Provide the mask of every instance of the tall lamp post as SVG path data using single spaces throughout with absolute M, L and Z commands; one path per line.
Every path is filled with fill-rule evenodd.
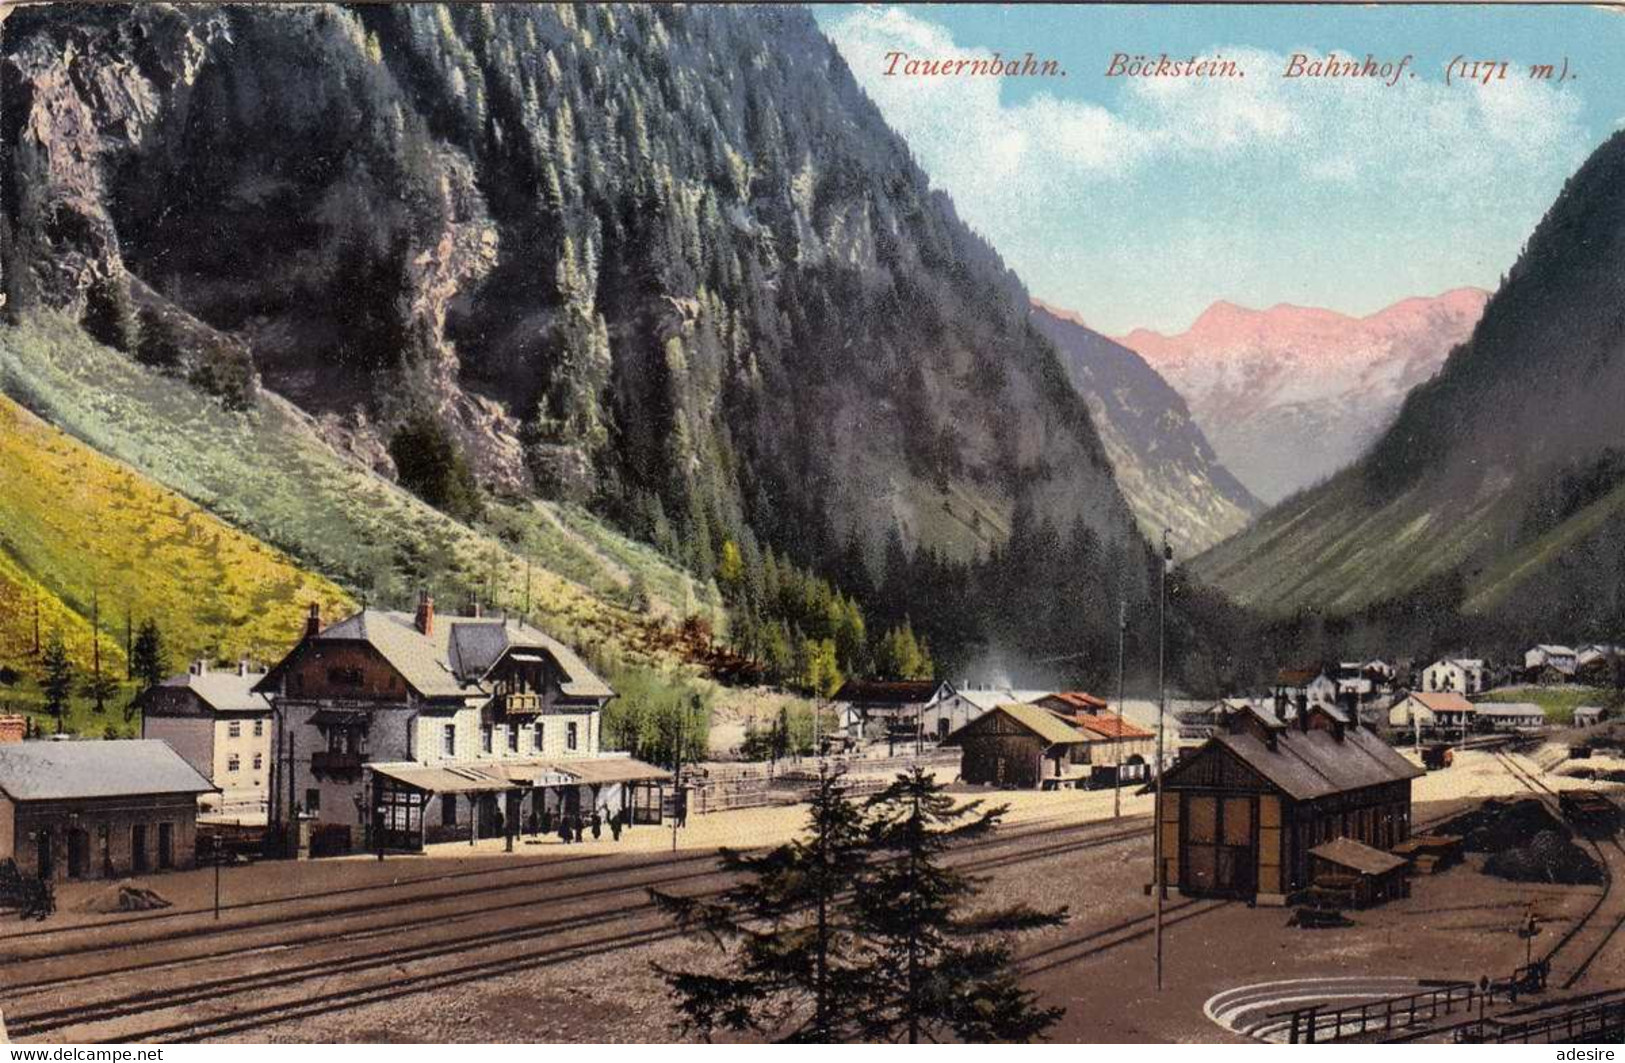
M 1123 737 L 1121 731 L 1122 724 L 1126 721 L 1124 697 L 1124 650 L 1126 635 L 1126 600 L 1120 599 L 1119 612 L 1118 704 L 1117 709 L 1119 717 L 1119 733 L 1115 747 L 1113 819 L 1119 819 L 1121 814 L 1121 795 L 1122 781 L 1121 777 Z
M 1173 555 L 1169 541 L 1170 529 L 1165 528 L 1162 535 L 1161 568 L 1159 586 L 1159 662 L 1158 667 L 1159 687 L 1154 814 L 1153 818 L 1155 867 L 1153 889 L 1155 900 L 1155 981 L 1157 991 L 1161 991 L 1163 984 L 1163 917 L 1165 882 L 1165 863 L 1163 850 L 1163 791 L 1162 787 L 1166 701 L 1166 620 L 1167 573 Z

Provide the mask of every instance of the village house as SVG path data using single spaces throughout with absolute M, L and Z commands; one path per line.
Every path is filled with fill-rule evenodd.
M 1049 691 L 991 687 L 975 687 L 968 684 L 952 684 L 945 687 L 940 698 L 923 709 L 921 717 L 921 728 L 927 739 L 939 742 L 950 733 L 998 705 L 1006 703 L 1032 703 L 1045 696 Z
M 509 834 L 563 817 L 624 816 L 636 822 L 657 822 L 667 772 L 622 755 L 600 753 L 600 712 L 614 692 L 564 644 L 516 619 L 435 615 L 433 598 L 422 594 L 415 614 L 367 609 L 324 628 L 313 605 L 303 639 L 255 688 L 271 698 L 279 722 L 271 806 L 276 823 L 308 825 L 313 852 L 340 852 L 361 848 L 417 849 L 428 843 Z
M 1392 691 L 1395 674 L 1394 668 L 1381 660 L 1338 662 L 1335 678 L 1340 701 L 1350 695 L 1355 696 L 1363 703 Z
M 1548 721 L 1544 711 L 1539 705 L 1530 703 L 1503 703 L 1481 702 L 1476 705 L 1475 728 L 1481 731 L 1510 732 L 1531 730 L 1545 727 Z
M 1178 727 L 1178 740 L 1181 746 L 1195 746 L 1205 741 L 1221 730 L 1226 717 L 1235 712 L 1258 711 L 1267 712 L 1273 719 L 1273 711 L 1250 698 L 1223 698 L 1213 703 L 1182 710 L 1175 714 Z
M 1321 666 L 1279 669 L 1273 691 L 1275 715 L 1283 720 L 1293 719 L 1304 709 L 1317 705 L 1336 708 L 1339 704 L 1338 685 L 1330 670 Z
M 1596 726 L 1608 717 L 1607 709 L 1598 706 L 1582 705 L 1575 709 L 1573 715 L 1573 723 L 1575 727 L 1586 728 Z
M 1178 761 L 1164 775 L 1158 815 L 1165 881 L 1187 895 L 1244 898 L 1263 904 L 1283 904 L 1311 884 L 1311 851 L 1334 838 L 1347 838 L 1376 849 L 1388 849 L 1410 836 L 1411 781 L 1424 773 L 1365 726 L 1336 708 L 1314 705 L 1287 724 L 1261 712 L 1243 711 L 1225 716 L 1226 729 Z
M 1108 701 L 1085 692 L 1073 691 L 1046 695 L 1033 702 L 1080 732 L 1087 740 L 1071 747 L 1071 763 L 1096 767 L 1122 766 L 1125 780 L 1137 780 L 1149 776 L 1149 765 L 1155 758 L 1155 732 L 1139 726 L 1108 708 Z
M 268 812 L 273 733 L 272 709 L 268 698 L 252 689 L 265 675 L 243 661 L 230 670 L 211 669 L 206 661 L 198 660 L 186 673 L 169 678 L 141 695 L 142 737 L 164 741 L 219 790 L 204 797 L 204 812 L 263 825 Z
M 1482 693 L 1485 688 L 1485 665 L 1482 659 L 1456 658 L 1445 658 L 1435 662 L 1424 669 L 1421 686 L 1422 692 L 1454 692 L 1466 695 Z
M 1609 686 L 1615 683 L 1617 675 L 1625 663 L 1625 652 L 1615 645 L 1591 644 L 1577 650 L 1575 677 L 1578 681 L 1598 686 Z
M 833 695 L 844 732 L 852 742 L 885 741 L 894 746 L 899 743 L 916 743 L 924 740 L 926 715 L 931 708 L 953 693 L 949 683 L 935 680 L 872 680 L 850 679 Z
M 29 741 L 0 745 L 0 861 L 13 859 L 21 875 L 49 880 L 107 878 L 192 867 L 195 863 L 195 836 L 199 796 L 213 790 L 212 784 L 163 742 L 154 740 L 90 740 L 82 741 Z
M 1076 782 L 1083 774 L 1069 768 L 1072 748 L 1088 741 L 1085 735 L 1039 706 L 1012 703 L 999 705 L 946 736 L 941 745 L 962 749 L 960 778 L 966 783 L 1010 788 L 1031 789 Z
M 1539 644 L 1524 652 L 1524 674 L 1529 681 L 1549 684 L 1566 682 L 1572 679 L 1578 666 L 1578 654 L 1573 648 L 1557 644 Z
M 1389 709 L 1388 724 L 1395 729 L 1411 732 L 1418 730 L 1429 733 L 1439 732 L 1458 733 L 1471 726 L 1476 717 L 1477 707 L 1458 692 L 1409 692 Z

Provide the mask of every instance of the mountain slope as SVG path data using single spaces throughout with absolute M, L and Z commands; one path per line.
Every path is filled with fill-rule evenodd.
M 1536 230 L 1468 341 L 1452 353 L 1440 373 L 1408 395 L 1395 422 L 1357 465 L 1267 513 L 1253 528 L 1195 560 L 1195 570 L 1240 600 L 1280 612 L 1306 605 L 1342 609 L 1405 593 L 1427 580 L 1456 580 L 1462 609 L 1502 616 L 1522 626 L 1585 633 L 1616 628 L 1625 617 L 1620 591 L 1625 569 L 1625 423 L 1617 414 L 1625 398 L 1625 279 L 1625 136 L 1615 134 L 1574 175 Z
M 21 9 L 6 21 L 3 136 L 16 145 L 0 189 L 8 214 L 6 283 L 14 308 L 65 309 L 117 344 L 130 319 L 141 325 L 135 355 L 245 406 L 263 385 L 314 415 L 323 436 L 394 476 L 389 447 L 403 424 L 426 412 L 454 434 L 483 484 L 501 493 L 588 502 L 647 540 L 669 523 L 690 568 L 710 578 L 726 543 L 759 539 L 802 563 L 831 568 L 854 535 L 875 561 L 890 532 L 962 559 L 986 554 L 1020 501 L 1065 527 L 1081 522 L 1110 544 L 1139 539 L 1084 404 L 1029 323 L 1026 291 L 926 179 L 805 10 L 786 8 L 363 5 Z
M 1408 390 L 1435 374 L 1452 347 L 1468 337 L 1489 293 L 1463 287 L 1435 297 L 1406 299 L 1366 317 L 1355 318 L 1328 310 L 1282 305 L 1259 311 L 1220 302 L 1207 309 L 1186 332 L 1172 337 L 1141 328 L 1118 340 L 1145 358 L 1182 395 L 1221 461 L 1259 497 L 1271 503 L 1327 477 L 1354 461 L 1392 420 Z
M 1118 480 L 1147 538 L 1157 539 L 1165 528 L 1172 529 L 1171 542 L 1178 558 L 1188 558 L 1236 533 L 1263 507 L 1215 457 L 1211 446 L 1193 421 L 1183 399 L 1136 353 L 1087 328 L 1075 313 L 1048 306 L 1035 298 L 1033 319 L 1038 328 L 1055 346 L 1074 386 L 1085 398 Z
M 74 664 L 82 671 L 90 668 L 92 600 L 99 598 L 103 669 L 123 681 L 126 625 L 158 620 L 173 668 L 193 658 L 266 660 L 281 654 L 298 637 L 305 607 L 314 602 L 329 616 L 354 604 L 336 585 L 299 568 L 287 556 L 232 528 L 185 499 L 152 483 L 133 469 L 106 458 L 0 395 L 0 515 L 0 664 L 24 677 L 12 692 L 0 687 L 0 699 L 35 700 L 40 669 L 33 642 L 36 607 L 42 643 L 60 630 Z
M 324 442 L 311 418 L 271 393 L 263 394 L 251 414 L 228 410 L 211 398 L 91 341 L 68 318 L 33 312 L 21 325 L 0 329 L 0 390 L 73 435 L 297 559 L 305 568 L 327 574 L 376 601 L 408 603 L 418 586 L 430 586 L 449 609 L 461 609 L 472 595 L 497 608 L 521 610 L 528 594 L 532 615 L 598 659 L 617 654 L 649 657 L 644 626 L 647 615 L 718 611 L 714 591 L 696 583 L 645 546 L 627 543 L 589 517 L 539 502 L 495 504 L 478 530 L 452 520 Z M 72 600 L 87 603 L 94 555 L 81 552 L 83 534 L 63 529 L 49 510 L 31 506 L 14 525 L 38 551 L 53 550 L 51 569 L 77 572 Z M 160 550 L 174 537 L 156 517 L 145 516 L 120 532 L 129 537 L 123 553 Z M 201 600 L 214 593 L 217 577 L 200 571 L 186 578 L 187 593 Z M 224 535 L 218 521 L 169 496 L 162 508 L 197 514 L 188 524 L 206 518 L 209 536 Z M 276 632 L 298 622 L 297 609 L 279 607 L 262 621 Z M 634 572 L 649 596 L 649 606 L 635 610 L 630 585 Z M 34 468 L 46 455 L 20 455 L 18 468 Z M 104 460 L 80 446 L 75 462 L 90 464 Z M 191 615 L 194 604 L 169 602 L 178 617 Z M 238 608 L 232 622 L 261 623 Z M 187 639 L 181 647 L 193 653 L 202 647 Z

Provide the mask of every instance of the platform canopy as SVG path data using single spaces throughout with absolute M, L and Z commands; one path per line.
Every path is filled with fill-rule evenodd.
M 367 768 L 375 774 L 415 789 L 441 794 L 487 793 L 543 787 L 670 781 L 671 772 L 629 757 L 595 757 L 589 758 L 453 761 L 430 765 L 413 762 L 392 762 L 368 764 Z

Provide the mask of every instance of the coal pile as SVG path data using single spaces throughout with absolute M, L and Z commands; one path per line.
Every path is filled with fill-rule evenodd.
M 1455 818 L 1438 828 L 1437 833 L 1462 835 L 1464 851 L 1489 854 L 1483 872 L 1514 881 L 1577 885 L 1591 885 L 1603 882 L 1603 870 L 1587 851 L 1574 843 L 1571 830 L 1538 799 L 1508 801 L 1486 800 L 1479 808 Z
M 1495 853 L 1526 844 L 1542 831 L 1555 830 L 1567 834 L 1567 828 L 1540 800 L 1530 798 L 1513 801 L 1485 800 L 1478 808 L 1463 814 L 1434 829 L 1432 833 L 1463 837 L 1462 847 L 1464 852 Z
M 1603 882 L 1603 870 L 1587 852 L 1562 833 L 1548 830 L 1539 832 L 1525 845 L 1494 853 L 1485 861 L 1484 872 L 1512 881 L 1548 883 L 1570 885 L 1595 885 Z

